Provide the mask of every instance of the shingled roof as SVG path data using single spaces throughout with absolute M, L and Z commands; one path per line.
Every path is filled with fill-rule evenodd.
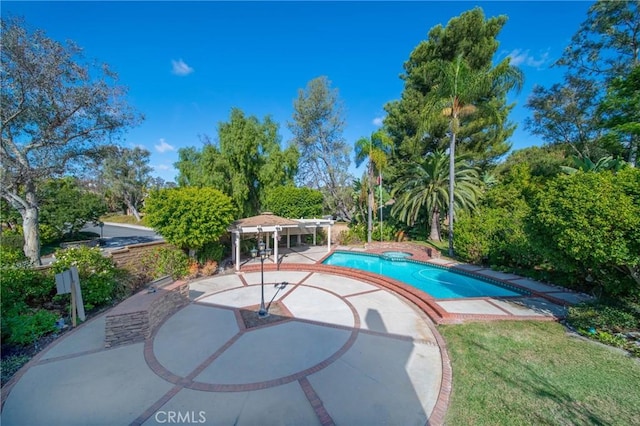
M 278 216 L 274 215 L 270 212 L 263 212 L 262 214 L 251 217 L 240 219 L 232 223 L 232 227 L 242 227 L 273 226 L 297 226 L 301 224 L 296 221 Z

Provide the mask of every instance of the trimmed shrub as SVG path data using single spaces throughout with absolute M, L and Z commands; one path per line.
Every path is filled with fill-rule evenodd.
M 78 268 L 80 283 L 84 304 L 86 310 L 91 310 L 109 303 L 122 294 L 125 290 L 123 285 L 119 283 L 118 279 L 121 275 L 111 259 L 103 256 L 99 248 L 91 248 L 83 246 L 57 251 L 55 255 L 57 260 L 53 265 L 53 269 L 56 274 L 75 266 Z M 67 295 L 57 296 L 60 297 L 70 297 Z
M 265 197 L 265 209 L 276 215 L 288 218 L 307 218 L 320 217 L 322 214 L 324 198 L 323 194 L 317 190 L 305 187 L 286 186 L 269 189 Z
M 233 222 L 236 211 L 232 203 L 231 198 L 216 189 L 209 187 L 198 188 L 194 187 L 183 187 L 152 191 L 145 202 L 145 218 L 148 224 L 164 237 L 166 241 L 180 248 L 196 252 L 208 244 L 214 243 L 227 232 L 227 227 Z

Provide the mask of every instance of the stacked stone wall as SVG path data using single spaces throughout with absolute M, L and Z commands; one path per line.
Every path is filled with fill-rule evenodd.
M 122 302 L 107 314 L 105 328 L 105 347 L 110 347 L 139 342 L 149 338 L 165 318 L 189 303 L 189 283 L 184 281 L 177 281 L 173 283 L 150 292 L 146 290 L 136 294 Z

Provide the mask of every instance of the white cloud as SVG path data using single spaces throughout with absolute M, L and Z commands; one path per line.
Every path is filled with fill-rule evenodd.
M 514 49 L 506 56 L 509 56 L 511 60 L 510 63 L 515 66 L 526 65 L 535 68 L 539 68 L 543 65 L 548 61 L 548 52 L 544 52 L 537 58 L 533 55 L 531 55 L 529 50 Z
M 177 61 L 173 60 L 172 61 L 172 73 L 179 76 L 185 76 L 190 74 L 195 71 L 194 70 L 193 68 L 188 65 L 181 59 Z
M 383 125 L 383 121 L 384 117 L 377 117 L 372 120 L 372 124 L 379 127 Z
M 162 138 L 159 140 L 159 144 L 154 145 L 154 147 L 158 152 L 163 153 L 169 151 L 174 151 L 175 149 L 176 148 L 169 144 Z
M 161 171 L 172 170 L 173 168 L 173 167 L 168 165 L 162 164 L 158 164 L 160 165 L 155 165 L 152 167 L 156 170 L 163 170 Z

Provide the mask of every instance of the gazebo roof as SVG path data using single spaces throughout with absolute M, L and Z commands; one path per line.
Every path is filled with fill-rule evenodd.
M 238 228 L 239 227 L 255 227 L 262 226 L 260 227 L 283 226 L 290 226 L 295 227 L 300 225 L 300 222 L 293 220 L 274 215 L 270 212 L 263 212 L 262 214 L 246 218 L 240 219 L 232 223 L 232 227 Z

